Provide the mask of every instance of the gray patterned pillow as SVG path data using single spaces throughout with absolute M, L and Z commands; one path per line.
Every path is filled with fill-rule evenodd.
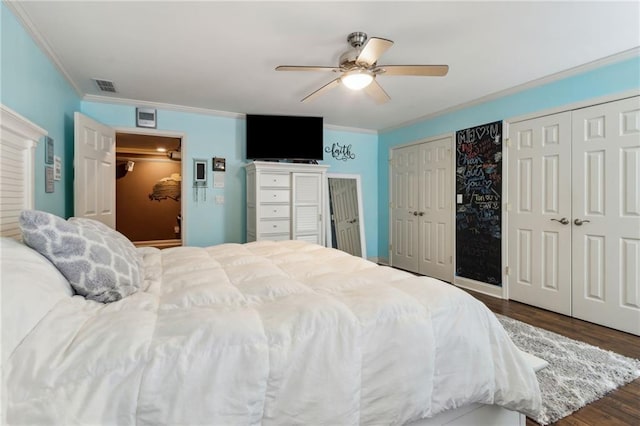
M 98 231 L 90 226 L 80 226 L 49 213 L 33 210 L 26 210 L 20 214 L 20 225 L 23 235 L 24 242 L 50 260 L 67 279 L 77 293 L 89 299 L 105 303 L 113 302 L 138 291 L 141 281 L 141 273 L 138 255 L 133 256 L 129 248 L 117 237 Z
M 122 245 L 122 249 L 127 253 L 127 258 L 135 260 L 138 264 L 138 267 L 141 272 L 141 282 L 143 279 L 143 263 L 142 256 L 139 254 L 137 249 L 129 239 L 121 233 L 99 221 L 80 217 L 71 217 L 67 221 L 82 228 L 83 227 L 96 232 L 108 238 L 116 239 Z

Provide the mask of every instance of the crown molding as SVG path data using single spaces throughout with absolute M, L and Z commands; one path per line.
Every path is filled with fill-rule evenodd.
M 403 123 L 379 130 L 379 134 L 386 133 L 441 116 L 485 103 L 530 89 L 541 86 L 592 70 L 608 65 L 636 57 L 640 57 L 640 47 L 636 47 L 631 49 L 571 68 L 500 91 L 475 99 L 471 101 L 453 106 Z
M 392 126 L 382 129 L 366 129 L 326 124 L 324 129 L 369 134 L 384 134 L 402 128 L 491 101 L 520 92 L 547 84 L 607 65 L 640 56 L 640 46 L 625 51 L 534 80 L 463 103 Z M 37 29 L 19 1 L 2 0 L 3 4 L 13 13 L 36 44 L 49 59 L 83 101 L 118 104 L 133 106 L 143 106 L 174 111 L 208 115 L 230 118 L 244 119 L 247 114 L 178 105 L 96 95 L 84 94 L 64 67 L 52 48 Z
M 589 107 L 606 103 L 617 101 L 634 97 L 640 97 L 640 88 L 636 88 L 616 93 L 609 94 L 595 98 L 591 98 L 539 111 L 504 119 L 504 124 L 511 124 L 544 116 L 556 114 L 563 112 Z
M 124 105 L 142 107 L 148 107 L 158 109 L 199 114 L 230 118 L 245 118 L 246 114 L 242 113 L 230 112 L 196 107 L 192 107 L 174 104 L 154 102 L 131 99 L 88 94 L 81 99 L 84 101 Z
M 51 47 L 37 29 L 29 16 L 22 6 L 20 2 L 16 1 L 2 0 L 4 5 L 15 15 L 34 42 L 49 59 L 81 99 L 84 94 L 79 87 L 74 81 L 64 67 Z
M 121 98 L 97 95 L 84 95 L 83 101 L 114 104 L 143 107 L 148 107 L 158 109 L 182 112 L 209 115 L 228 118 L 241 119 L 246 119 L 246 113 L 238 113 L 202 108 L 190 107 L 181 105 L 143 101 L 133 99 Z M 375 134 L 379 133 L 375 130 L 326 124 L 323 126 L 327 130 L 343 131 L 355 133 Z
M 341 131 L 355 133 L 372 134 L 377 135 L 379 131 L 372 129 L 368 129 L 352 127 L 335 125 L 329 124 L 325 124 L 324 127 L 325 130 Z

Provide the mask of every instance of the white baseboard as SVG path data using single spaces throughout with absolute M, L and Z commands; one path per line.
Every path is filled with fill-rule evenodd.
M 498 298 L 503 299 L 505 298 L 503 294 L 503 287 L 489 284 L 466 278 L 457 276 L 454 276 L 454 284 L 459 287 L 481 293 Z
M 526 418 L 523 414 L 516 412 L 494 405 L 485 405 L 476 403 L 474 404 L 443 412 L 431 418 L 424 419 L 409 423 L 407 426 L 443 426 L 441 425 L 454 426 L 484 425 L 501 426 L 524 426 L 526 423 Z

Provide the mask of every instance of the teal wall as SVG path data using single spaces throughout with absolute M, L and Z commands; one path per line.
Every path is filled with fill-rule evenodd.
M 46 130 L 55 141 L 55 154 L 63 159 L 63 180 L 55 182 L 55 193 L 45 194 L 44 173 L 44 143 L 39 143 L 36 151 L 35 174 L 35 208 L 66 217 L 73 216 L 73 112 L 79 111 L 112 127 L 135 128 L 135 106 L 108 104 L 82 101 L 63 76 L 40 49 L 13 14 L 3 3 L 0 7 L 1 31 L 0 102 Z M 194 202 L 192 193 L 184 194 L 183 200 L 187 203 L 187 229 L 186 240 L 188 244 L 202 246 L 227 242 L 244 242 L 246 229 L 245 212 L 244 136 L 245 120 L 241 119 L 172 111 L 158 110 L 158 129 L 183 133 L 186 137 L 186 164 L 190 164 L 193 158 L 223 157 L 227 159 L 226 185 L 224 189 L 207 188 L 206 201 Z M 366 232 L 369 256 L 376 256 L 378 244 L 377 203 L 377 135 L 327 129 L 325 136 L 326 144 L 341 143 L 350 145 L 357 158 L 345 162 L 334 160 L 328 153 L 326 163 L 330 165 L 330 171 L 355 174 L 361 174 L 363 184 Z M 225 203 L 221 205 L 214 202 L 216 195 L 224 195 Z M 187 166 L 185 180 L 192 181 L 192 168 Z
M 347 131 L 339 131 L 326 129 L 324 133 L 324 146 L 330 148 L 335 144 L 351 146 L 351 153 L 356 157 L 345 161 L 336 159 L 329 153 L 324 153 L 324 164 L 329 164 L 328 173 L 360 174 L 361 181 L 367 255 L 369 258 L 378 256 L 378 201 L 379 193 L 377 184 L 378 180 L 378 153 L 377 149 L 378 137 L 377 133 L 359 133 Z
M 325 147 L 337 143 L 349 145 L 356 158 L 346 161 L 336 160 L 326 153 L 324 163 L 331 165 L 329 172 L 359 174 L 362 178 L 364 209 L 368 257 L 388 257 L 388 156 L 391 147 L 497 120 L 501 120 L 640 87 L 640 58 L 633 58 L 541 86 L 376 135 L 345 130 L 325 129 Z M 73 215 L 73 112 L 78 111 L 114 127 L 134 127 L 135 106 L 80 101 L 80 98 L 3 3 L 0 7 L 1 40 L 0 63 L 0 102 L 47 130 L 55 142 L 55 153 L 63 160 L 63 180 L 55 183 L 55 194 L 44 193 L 44 144 L 39 144 L 36 153 L 36 208 L 67 217 Z M 224 189 L 207 188 L 207 201 L 194 202 L 191 194 L 183 194 L 187 207 L 187 244 L 201 246 L 226 242 L 243 242 L 245 234 L 244 127 L 244 119 L 162 110 L 158 110 L 158 128 L 186 134 L 188 157 L 182 159 L 189 163 L 195 158 L 225 157 L 227 161 L 226 185 Z M 214 203 L 215 195 L 223 195 L 226 203 L 219 205 Z M 191 167 L 184 179 L 191 180 Z
M 206 201 L 202 201 L 202 190 L 200 200 L 196 203 L 191 192 L 183 194 L 182 200 L 186 205 L 185 228 L 187 245 L 204 246 L 229 242 L 245 242 L 246 224 L 245 151 L 245 118 L 232 118 L 159 109 L 157 113 L 157 129 L 185 134 L 185 150 L 182 161 L 187 166 L 184 178 L 188 183 L 193 181 L 192 167 L 193 157 L 210 160 L 213 156 L 226 158 L 225 189 L 214 189 L 211 184 L 212 174 L 210 165 L 208 169 L 209 186 L 206 190 Z M 365 221 L 368 256 L 377 256 L 378 239 L 377 208 L 377 135 L 347 131 L 325 130 L 325 147 L 337 143 L 350 145 L 357 158 L 345 162 L 333 159 L 330 154 L 326 154 L 324 164 L 330 164 L 329 171 L 362 175 L 365 210 Z M 107 125 L 118 128 L 135 128 L 135 106 L 82 101 L 81 106 L 82 113 Z M 215 204 L 215 196 L 224 196 L 224 205 Z
M 378 149 L 378 185 L 380 192 L 378 199 L 379 233 L 379 257 L 388 258 L 389 231 L 388 226 L 389 217 L 388 170 L 389 151 L 394 146 L 409 143 L 487 123 L 511 118 L 590 99 L 640 88 L 640 57 L 635 57 L 527 90 L 467 108 L 456 111 L 387 132 L 380 133 Z
M 164 110 L 159 109 L 157 113 L 157 130 L 177 132 L 185 135 L 183 162 L 185 173 L 183 177 L 187 182 L 193 182 L 193 159 L 207 159 L 209 163 L 208 172 L 208 188 L 199 190 L 198 202 L 195 201 L 193 192 L 189 191 L 182 196 L 186 214 L 183 219 L 186 230 L 185 238 L 188 245 L 204 246 L 229 242 L 244 243 L 246 228 L 245 197 L 244 156 L 244 120 L 232 118 Z M 82 101 L 81 113 L 109 126 L 124 128 L 135 128 L 135 106 Z M 226 157 L 225 188 L 219 189 L 212 188 L 211 157 Z M 224 196 L 224 204 L 215 204 L 215 196 Z
M 73 214 L 73 112 L 80 109 L 80 99 L 74 90 L 35 43 L 9 9 L 2 3 L 0 7 L 0 32 L 1 36 L 0 67 L 0 102 L 47 131 L 50 137 L 54 139 L 54 154 L 62 158 L 63 175 L 61 181 L 55 181 L 55 193 L 45 193 L 44 163 L 45 153 L 42 141 L 38 144 L 35 155 L 35 208 L 66 217 Z

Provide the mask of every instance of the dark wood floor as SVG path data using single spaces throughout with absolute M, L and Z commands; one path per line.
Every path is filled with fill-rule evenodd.
M 640 359 L 640 337 L 558 314 L 517 302 L 504 300 L 469 291 L 475 297 L 483 302 L 493 311 L 541 328 L 612 351 L 630 357 Z M 584 407 L 573 414 L 558 421 L 555 425 L 567 426 L 572 425 L 640 425 L 640 378 L 612 392 L 601 399 Z M 537 426 L 537 422 L 527 418 L 527 426 Z

